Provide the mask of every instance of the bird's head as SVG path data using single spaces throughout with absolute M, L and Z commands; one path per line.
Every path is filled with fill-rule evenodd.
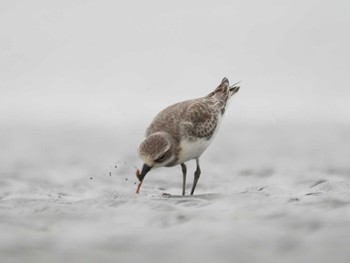
M 163 167 L 170 163 L 175 158 L 174 154 L 172 150 L 172 141 L 170 135 L 164 132 L 158 132 L 153 134 L 152 134 L 142 141 L 138 149 L 139 156 L 143 161 L 143 166 L 140 175 L 138 176 L 140 181 L 142 181 L 147 173 L 153 168 Z

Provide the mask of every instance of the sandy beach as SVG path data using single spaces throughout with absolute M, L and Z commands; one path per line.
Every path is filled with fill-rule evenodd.
M 289 124 L 284 126 L 266 125 L 251 125 L 227 123 L 222 128 L 213 144 L 201 158 L 202 172 L 196 195 L 180 197 L 182 177 L 180 167 L 158 169 L 152 172 L 145 181 L 139 195 L 135 194 L 136 186 L 135 168 L 141 165 L 135 148 L 142 133 L 138 126 L 131 126 L 128 133 L 115 127 L 71 127 L 61 128 L 58 133 L 54 127 L 23 128 L 11 125 L 1 136 L 0 223 L 0 250 L 2 262 L 102 262 L 214 262 L 348 262 L 350 257 L 349 247 L 350 241 L 350 168 L 346 160 L 350 150 L 348 136 L 350 126 L 325 124 L 303 125 Z M 189 166 L 188 193 L 191 186 L 194 167 L 194 162 Z M 235 137 L 228 140 L 234 130 Z

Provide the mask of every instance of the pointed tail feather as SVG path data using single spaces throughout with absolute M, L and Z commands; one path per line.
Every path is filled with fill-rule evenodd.
M 225 77 L 224 77 L 218 87 L 212 92 L 207 95 L 209 97 L 213 96 L 217 96 L 221 97 L 224 96 L 229 93 L 229 80 Z
M 230 86 L 229 84 L 229 80 L 226 77 L 222 79 L 222 80 L 218 87 L 212 92 L 209 95 L 208 93 L 208 97 L 214 96 L 226 102 L 229 98 L 239 90 L 240 86 L 237 85 L 241 82 L 240 81 Z
M 225 77 L 224 77 L 221 82 L 219 86 L 219 87 L 223 85 L 225 85 L 229 86 L 229 80 Z
M 240 86 L 237 85 L 242 82 L 240 81 L 236 83 L 229 87 L 230 92 L 230 96 L 231 96 L 239 91 L 240 87 Z
M 230 98 L 239 90 L 240 86 L 237 85 L 241 82 L 238 82 L 230 86 L 228 80 L 225 76 L 221 82 L 219 86 L 212 92 L 207 95 L 207 97 L 213 97 L 218 101 L 221 106 L 221 115 L 223 115 L 230 101 Z

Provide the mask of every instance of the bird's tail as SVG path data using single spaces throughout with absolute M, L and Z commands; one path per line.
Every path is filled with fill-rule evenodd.
M 240 82 L 237 82 L 234 84 L 230 86 L 229 87 L 230 93 L 230 97 L 239 91 L 240 87 L 238 84 L 242 81 L 238 81 Z
M 208 97 L 212 97 L 213 96 L 220 100 L 225 104 L 226 104 L 231 97 L 239 90 L 240 86 L 237 85 L 241 82 L 238 82 L 230 86 L 229 84 L 229 80 L 226 77 L 222 79 L 222 80 L 218 87 L 212 92 L 209 95 L 208 93 Z

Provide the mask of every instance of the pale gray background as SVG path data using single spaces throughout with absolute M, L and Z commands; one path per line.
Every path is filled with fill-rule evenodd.
M 207 94 L 226 75 L 232 82 L 243 81 L 240 99 L 236 101 L 236 120 L 269 121 L 281 120 L 306 121 L 349 121 L 349 98 L 350 38 L 348 33 L 350 21 L 348 1 L 309 1 L 0 1 L 0 103 L 1 121 L 58 121 L 93 122 L 100 121 L 109 123 L 146 118 L 147 122 L 160 109 L 173 102 Z

